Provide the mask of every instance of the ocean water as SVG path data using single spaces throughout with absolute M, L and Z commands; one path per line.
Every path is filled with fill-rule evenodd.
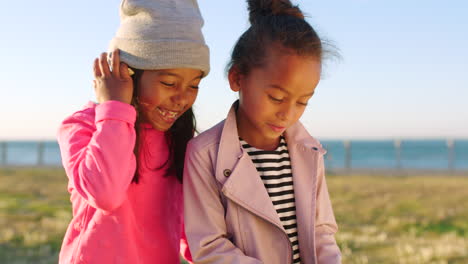
M 468 170 L 468 140 L 454 140 L 451 148 L 446 140 L 401 140 L 398 145 L 393 141 L 375 141 L 367 140 L 353 141 L 323 140 L 321 142 L 326 150 L 325 161 L 326 167 L 330 169 L 342 169 L 346 168 L 363 169 L 394 169 L 398 168 L 409 169 L 438 170 L 446 170 L 450 169 L 459 170 Z M 45 141 L 41 142 L 31 141 L 8 141 L 6 142 L 0 142 L 0 165 L 29 166 L 43 165 L 46 166 L 61 166 L 60 150 L 56 141 Z
M 61 166 L 61 161 L 59 145 L 56 141 L 43 141 L 39 142 L 33 141 L 9 141 L 0 143 L 0 165 L 31 166 L 41 165 L 50 166 Z M 38 154 L 42 151 L 42 155 Z
M 347 142 L 350 147 L 346 148 L 346 143 L 342 141 L 323 141 L 321 142 L 324 147 L 328 151 L 325 157 L 325 161 L 327 168 L 340 168 L 375 169 L 393 169 L 397 168 L 408 169 L 437 170 L 445 170 L 449 169 L 462 170 L 468 170 L 468 140 L 458 140 L 452 141 L 452 147 L 449 147 L 450 143 L 445 140 L 402 140 L 397 142 L 389 140 L 387 141 L 374 141 L 363 140 Z

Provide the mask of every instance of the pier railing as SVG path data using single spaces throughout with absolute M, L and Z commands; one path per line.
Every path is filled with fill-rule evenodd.
M 420 163 L 418 168 L 412 168 L 407 162 L 403 154 L 408 152 L 408 141 L 399 139 L 391 141 L 385 142 L 386 157 L 380 159 L 385 159 L 385 166 L 378 166 L 380 161 L 372 163 L 373 156 L 378 157 L 382 150 L 374 146 L 367 150 L 367 156 L 362 157 L 362 143 L 367 141 L 333 141 L 335 144 L 335 148 L 326 141 L 321 142 L 328 151 L 325 157 L 325 162 L 328 169 L 336 169 L 340 171 L 348 171 L 363 169 L 379 169 L 383 168 L 391 170 L 414 169 L 434 169 L 428 160 L 427 164 Z M 56 167 L 61 166 L 60 154 L 57 142 L 47 141 L 2 141 L 0 144 L 0 166 L 47 166 Z M 438 163 L 437 170 L 452 171 L 461 170 L 468 171 L 468 151 L 468 141 L 466 141 L 462 147 L 462 152 L 456 150 L 458 142 L 452 139 L 447 139 L 443 145 L 438 142 L 437 148 L 437 152 L 440 158 L 436 158 Z M 459 166 L 461 160 L 464 165 Z M 372 141 L 369 146 L 376 142 Z
M 367 169 L 374 170 L 384 169 L 389 170 L 434 170 L 454 172 L 459 171 L 468 172 L 468 140 L 455 140 L 451 139 L 443 140 L 408 140 L 394 139 L 396 140 L 379 141 L 351 140 L 327 142 L 327 141 L 322 142 L 324 146 L 328 150 L 325 160 L 328 169 L 336 169 L 347 172 L 354 170 L 358 171 Z
M 47 141 L 0 141 L 0 166 L 52 166 L 50 167 L 61 166 L 60 154 L 57 142 Z

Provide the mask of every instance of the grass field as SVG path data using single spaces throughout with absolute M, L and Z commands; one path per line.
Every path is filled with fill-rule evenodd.
M 335 213 L 340 230 L 336 237 L 344 256 L 343 263 L 453 263 L 468 263 L 468 177 L 426 176 L 405 177 L 371 176 L 328 176 L 328 182 Z
M 327 179 L 336 217 L 340 230 L 336 237 L 343 254 L 343 263 L 468 263 L 468 177 L 427 176 L 407 177 L 372 176 L 346 176 L 330 175 Z M 61 169 L 5 169 L 0 169 L 0 263 L 16 264 L 23 263 L 57 263 L 57 258 L 64 232 L 71 217 L 69 198 L 66 188 L 66 177 Z

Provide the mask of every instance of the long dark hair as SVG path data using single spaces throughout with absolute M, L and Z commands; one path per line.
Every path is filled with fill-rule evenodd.
M 169 149 L 169 154 L 168 158 L 162 166 L 154 169 L 155 171 L 166 167 L 165 177 L 175 176 L 182 183 L 184 164 L 187 142 L 193 137 L 196 130 L 196 120 L 192 108 L 189 108 L 183 115 L 178 118 L 169 130 L 165 132 L 165 136 Z M 136 168 L 134 176 L 132 180 L 133 183 L 139 183 L 139 173 L 140 159 L 139 161 L 140 148 L 142 143 L 141 138 L 141 124 L 143 121 L 138 102 L 138 88 L 144 70 L 136 69 L 131 68 L 135 73 L 132 75 L 134 90 L 131 104 L 134 106 L 137 112 L 137 116 L 134 128 L 136 132 L 136 141 L 134 151 L 136 159 Z
M 271 48 L 282 48 L 289 52 L 294 52 L 298 55 L 303 56 L 311 56 L 321 62 L 324 54 L 324 43 L 310 24 L 304 19 L 304 15 L 298 6 L 294 6 L 289 0 L 248 0 L 249 18 L 251 25 L 241 36 L 236 43 L 231 55 L 231 59 L 225 70 L 230 71 L 234 66 L 240 74 L 247 75 L 252 68 L 259 67 L 263 65 L 268 53 Z

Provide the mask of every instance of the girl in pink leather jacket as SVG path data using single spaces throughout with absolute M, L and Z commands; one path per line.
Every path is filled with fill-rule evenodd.
M 186 157 L 184 176 L 184 196 L 185 228 L 194 263 L 224 263 L 255 264 L 259 263 L 278 264 L 297 263 L 310 264 L 314 263 L 333 264 L 341 262 L 341 254 L 334 237 L 337 229 L 324 174 L 324 150 L 319 142 L 311 137 L 299 121 L 320 79 L 324 50 L 322 41 L 311 26 L 306 22 L 300 9 L 286 0 L 248 0 L 251 27 L 240 37 L 233 50 L 228 72 L 229 83 L 232 90 L 239 93 L 239 100 L 234 103 L 226 119 L 189 142 Z

